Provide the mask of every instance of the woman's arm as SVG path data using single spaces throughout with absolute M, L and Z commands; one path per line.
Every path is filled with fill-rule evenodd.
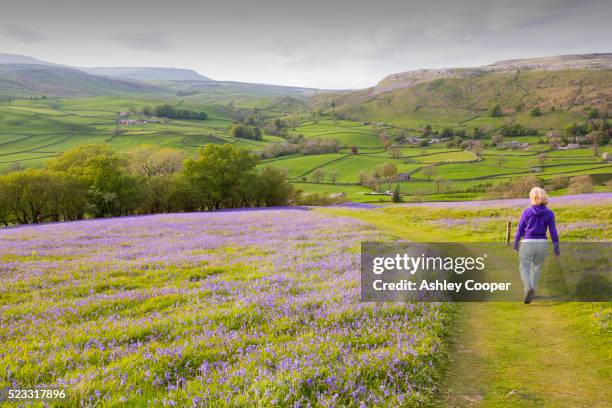
M 515 235 L 514 240 L 514 249 L 517 250 L 519 249 L 519 243 L 524 234 L 526 225 L 525 216 L 525 211 L 524 211 L 521 216 L 519 222 Z
M 556 228 L 555 217 L 554 213 L 552 213 L 551 221 L 550 222 L 548 227 L 550 234 L 554 247 L 554 251 L 555 255 L 559 255 L 560 254 L 559 245 L 559 240 L 558 233 Z

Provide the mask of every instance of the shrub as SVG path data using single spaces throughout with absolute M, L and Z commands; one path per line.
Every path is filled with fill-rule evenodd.
M 209 116 L 204 112 L 193 111 L 186 109 L 176 109 L 174 106 L 167 104 L 156 106 L 152 111 L 155 116 L 160 117 L 164 117 L 174 119 L 189 119 L 206 120 Z M 143 112 L 147 111 L 149 113 L 151 112 L 149 107 L 143 108 Z
M 392 200 L 394 203 L 398 203 L 402 202 L 402 199 L 399 185 L 396 185 L 395 189 L 393 193 Z
M 262 135 L 261 130 L 257 127 L 253 126 L 249 126 L 237 123 L 235 123 L 230 126 L 229 130 L 232 137 L 238 138 L 256 140 L 262 140 Z
M 534 107 L 536 108 L 531 109 L 529 113 L 531 117 L 538 117 L 542 115 L 542 113 L 539 107 Z
M 496 104 L 491 110 L 490 112 L 490 116 L 493 117 L 499 117 L 503 116 L 503 113 L 500 105 L 498 104 Z
M 570 179 L 568 189 L 568 193 L 574 194 L 589 193 L 593 191 L 593 187 L 594 185 L 592 177 L 588 175 L 581 176 L 577 176 Z

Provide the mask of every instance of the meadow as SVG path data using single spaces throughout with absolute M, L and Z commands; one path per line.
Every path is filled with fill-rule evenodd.
M 20 227 L 0 231 L 0 340 L 0 388 L 12 385 L 56 385 L 65 388 L 70 398 L 57 406 L 307 406 L 393 406 L 421 404 L 432 400 L 446 351 L 445 334 L 453 307 L 437 304 L 359 304 L 359 242 L 388 238 L 359 220 L 297 209 L 161 215 Z
M 388 240 L 502 242 L 506 220 L 517 220 L 526 199 L 459 203 L 407 204 L 382 207 L 364 206 L 243 210 L 130 217 L 9 228 L 0 230 L 0 365 L 0 387 L 12 385 L 56 385 L 67 389 L 69 399 L 53 406 L 330 406 L 420 406 L 435 403 L 444 406 L 480 405 L 497 407 L 572 406 L 579 402 L 598 407 L 610 396 L 609 333 L 610 308 L 608 304 L 568 304 L 537 301 L 528 313 L 521 303 L 497 303 L 457 305 L 430 303 L 359 303 L 359 242 Z M 562 241 L 610 241 L 611 194 L 554 197 L 550 205 L 556 213 Z M 526 381 L 525 372 L 533 373 L 534 381 Z M 521 347 L 528 336 L 530 347 Z M 542 335 L 528 335 L 535 329 Z

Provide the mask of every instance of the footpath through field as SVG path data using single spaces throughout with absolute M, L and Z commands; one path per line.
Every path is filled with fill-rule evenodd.
M 460 311 L 451 331 L 452 354 L 444 377 L 440 385 L 437 407 L 612 407 L 612 368 L 610 352 L 611 340 L 609 334 L 597 333 L 591 320 L 598 304 L 572 303 L 563 304 L 537 300 L 529 306 L 519 303 L 464 303 L 459 306 Z M 407 225 L 391 218 L 381 217 L 378 210 L 353 212 L 355 216 L 398 238 L 418 240 L 413 225 Z M 341 215 L 352 215 L 348 211 Z

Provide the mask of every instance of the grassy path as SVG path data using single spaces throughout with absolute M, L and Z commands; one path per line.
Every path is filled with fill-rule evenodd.
M 537 300 L 529 306 L 519 303 L 463 303 L 454 326 L 451 342 L 453 347 L 452 357 L 439 389 L 440 398 L 435 404 L 439 407 L 612 407 L 612 340 L 609 333 L 600 332 L 593 320 L 593 313 L 602 305 L 578 303 L 561 304 Z M 353 215 L 396 237 L 422 241 L 446 239 L 433 231 L 421 229 L 392 217 L 385 217 L 378 211 L 345 212 L 341 210 L 323 210 L 345 215 Z
M 454 350 L 447 374 L 441 385 L 441 398 L 437 405 L 443 407 L 607 407 L 612 403 L 612 373 L 609 356 L 610 344 L 603 335 L 598 335 L 590 325 L 588 319 L 593 306 L 580 304 L 556 304 L 537 301 L 530 305 L 515 303 L 480 303 L 464 304 L 455 328 L 455 336 L 452 341 Z

